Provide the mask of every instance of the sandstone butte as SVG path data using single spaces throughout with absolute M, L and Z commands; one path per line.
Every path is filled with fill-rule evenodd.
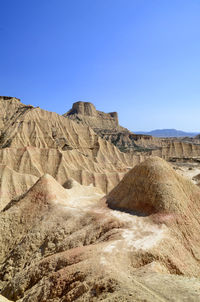
M 159 157 L 143 152 L 122 152 L 109 141 L 99 136 L 91 127 L 54 113 L 22 104 L 18 98 L 0 97 L 0 131 L 0 181 L 1 194 L 0 204 L 1 208 L 0 217 L 0 301 L 35 302 L 100 301 L 134 301 L 139 302 L 200 301 L 200 188 L 194 183 L 198 177 L 194 175 L 198 169 L 193 167 L 189 170 L 166 162 L 162 157 L 168 160 L 176 158 L 184 164 L 188 156 L 188 164 L 197 163 L 199 152 L 196 140 L 192 143 L 171 140 L 169 148 L 158 140 L 160 147 Z M 99 115 L 91 105 L 81 105 L 81 115 Z M 117 122 L 116 114 L 108 114 Z
M 171 161 L 176 162 L 174 161 L 193 160 L 191 161 L 199 160 L 200 150 L 199 143 L 200 145 L 200 136 L 198 136 L 194 139 L 185 138 L 179 139 L 172 138 L 174 139 L 165 138 L 161 139 L 153 137 L 149 135 L 143 135 L 135 134 L 127 129 L 119 125 L 118 116 L 117 112 L 105 113 L 101 111 L 96 110 L 95 106 L 91 103 L 87 102 L 76 102 L 68 112 L 63 115 L 69 119 L 73 120 L 80 124 L 90 126 L 98 135 L 107 140 L 111 142 L 116 146 L 122 151 L 127 153 L 142 154 L 158 156 Z

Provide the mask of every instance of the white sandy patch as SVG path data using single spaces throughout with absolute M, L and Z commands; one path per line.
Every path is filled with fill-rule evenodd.
M 89 209 L 86 207 L 93 205 L 99 201 L 104 195 L 102 191 L 98 188 L 95 187 L 91 184 L 88 186 L 81 185 L 75 181 L 73 181 L 73 185 L 72 188 L 68 189 L 66 189 L 67 195 L 68 193 L 68 198 L 66 201 L 66 207 L 70 207 L 74 208 L 81 207 L 83 211 L 84 210 Z
M 116 248 L 116 243 L 119 241 L 113 241 L 112 243 L 106 246 L 103 250 L 105 253 L 112 253 L 115 248 Z
M 164 230 L 163 228 L 157 229 L 159 228 L 155 229 L 151 228 L 148 228 L 148 235 L 144 235 L 144 233 L 139 230 L 136 230 L 135 229 L 125 230 L 122 235 L 125 240 L 127 245 L 130 250 L 139 249 L 145 250 L 149 249 L 153 247 L 163 239 L 164 235 Z M 138 232 L 138 231 L 139 231 L 139 235 Z M 142 238 L 137 238 L 140 237 Z
M 167 228 L 164 224 L 162 225 L 158 225 L 148 222 L 145 217 L 141 217 L 118 211 L 110 210 L 108 214 L 117 218 L 123 222 L 127 223 L 127 228 L 121 229 L 121 238 L 117 239 L 118 240 L 111 241 L 106 245 L 102 251 L 102 255 L 100 261 L 102 265 L 110 266 L 111 257 L 116 256 L 117 259 L 119 259 L 119 255 L 123 256 L 123 253 L 140 250 L 148 250 L 159 244 L 161 240 L 167 236 Z
M 110 266 L 109 262 L 112 262 L 113 257 L 117 259 L 125 257 L 125 259 L 128 252 L 139 250 L 146 250 L 150 249 L 158 244 L 165 236 L 166 238 L 167 229 L 165 225 L 157 225 L 150 222 L 147 217 L 142 217 L 115 210 L 111 210 L 100 203 L 98 203 L 101 198 L 105 194 L 101 194 L 96 188 L 89 186 L 88 187 L 75 184 L 75 186 L 70 189 L 66 189 L 68 195 L 67 200 L 54 201 L 63 207 L 63 209 L 73 211 L 75 215 L 81 215 L 85 212 L 91 210 L 98 214 L 102 214 L 102 219 L 106 220 L 112 217 L 121 221 L 124 227 L 118 230 L 119 238 L 105 243 L 102 253 L 100 261 L 102 265 Z
M 69 196 L 65 199 L 61 199 L 53 201 L 59 205 L 63 206 L 64 209 L 80 209 L 83 211 L 87 211 L 89 206 L 90 207 L 96 204 L 104 195 L 101 191 L 101 190 L 90 185 L 88 186 L 83 186 L 79 184 L 76 185 L 76 186 L 70 189 L 66 189 L 67 195 Z
M 127 213 L 115 210 L 112 210 L 111 215 L 112 213 L 112 217 L 113 216 L 124 222 L 133 222 L 135 216 L 132 215 Z

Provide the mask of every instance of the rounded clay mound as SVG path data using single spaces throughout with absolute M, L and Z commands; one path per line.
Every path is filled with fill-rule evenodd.
M 133 211 L 139 214 L 150 214 L 160 212 L 164 212 L 168 213 L 173 212 L 179 212 L 185 210 L 191 202 L 200 202 L 200 189 L 190 181 L 177 174 L 173 169 L 170 164 L 158 157 L 150 157 L 127 173 L 122 180 L 107 196 L 107 202 L 110 207 Z

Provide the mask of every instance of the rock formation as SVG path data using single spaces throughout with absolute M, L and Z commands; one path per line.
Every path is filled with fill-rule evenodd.
M 137 141 L 141 139 L 145 139 L 149 140 L 150 136 L 140 135 L 136 135 L 125 128 L 119 125 L 118 118 L 118 112 L 105 113 L 101 111 L 96 110 L 95 106 L 91 103 L 85 102 L 77 102 L 73 104 L 72 109 L 62 116 L 64 116 L 75 121 L 80 124 L 88 125 L 101 137 L 109 141 L 119 148 L 122 151 L 127 151 L 140 149 L 137 144 Z
M 76 121 L 87 125 L 96 130 L 109 129 L 114 130 L 112 129 L 118 128 L 125 129 L 121 127 L 120 128 L 118 121 L 118 116 L 117 112 L 106 113 L 99 111 L 97 111 L 95 107 L 92 103 L 86 102 L 77 102 L 73 104 L 72 109 L 67 112 L 64 116 L 68 117 L 71 119 Z
M 2 248 L 0 254 L 0 283 L 2 295 L 11 300 L 21 302 L 44 301 L 48 302 L 55 301 L 137 301 L 157 302 L 164 301 L 183 301 L 183 297 L 188 301 L 198 301 L 200 290 L 199 281 L 196 277 L 200 275 L 200 268 L 198 260 L 199 243 L 197 239 L 199 235 L 199 223 L 196 219 L 188 220 L 197 217 L 197 210 L 199 206 L 196 202 L 196 196 L 187 206 L 190 214 L 187 221 L 180 207 L 177 217 L 173 207 L 170 213 L 163 213 L 163 208 L 154 214 L 143 217 L 111 209 L 106 206 L 101 192 L 93 186 L 83 186 L 71 180 L 67 181 L 64 188 L 49 175 L 44 175 L 22 196 L 16 200 L 11 201 L 0 214 L 0 226 L 3 231 L 0 238 Z M 174 171 L 160 159 L 154 158 L 151 163 L 145 162 L 150 174 L 154 175 L 161 173 L 156 165 L 167 171 L 166 183 L 170 172 Z M 148 179 L 149 185 L 153 185 L 156 179 L 160 179 L 160 175 Z M 137 169 L 143 171 L 142 163 Z M 158 205 L 160 199 L 158 194 L 157 199 Z M 173 200 L 176 206 L 177 201 Z
M 106 113 L 96 110 L 95 106 L 91 103 L 85 102 L 78 102 L 73 104 L 72 109 L 65 114 L 64 116 L 80 124 L 89 126 L 101 137 L 112 143 L 116 146 L 123 152 L 133 153 L 139 155 L 149 156 L 151 155 L 160 157 L 172 162 L 182 162 L 190 160 L 193 161 L 200 161 L 200 143 L 197 136 L 195 139 L 191 138 L 175 138 L 171 139 L 167 138 L 156 138 L 149 135 L 139 134 L 135 134 L 118 124 L 118 115 L 116 112 L 110 113 Z
M 140 156 L 132 156 L 123 154 L 112 144 L 102 139 L 90 128 L 86 126 L 80 125 L 55 113 L 25 105 L 15 98 L 0 98 L 0 109 L 2 123 L 0 129 L 0 163 L 4 166 L 8 166 L 10 170 L 22 174 L 32 175 L 34 179 L 41 177 L 44 173 L 48 173 L 58 180 L 62 185 L 71 177 L 83 185 L 87 185 L 92 183 L 106 192 L 112 189 L 129 169 L 128 168 L 141 160 Z M 7 190 L 5 185 L 1 197 L 6 198 Z M 28 187 L 24 186 L 24 190 L 20 189 L 21 185 L 19 185 L 19 194 L 25 192 Z M 13 196 L 11 191 L 8 196 Z
M 89 123 L 78 123 L 55 113 L 25 105 L 15 98 L 1 97 L 0 102 L 0 272 L 0 301 L 11 301 L 22 302 L 123 301 L 130 302 L 199 301 L 200 291 L 199 279 L 200 275 L 200 248 L 199 244 L 200 228 L 200 188 L 174 171 L 183 171 L 178 166 L 173 167 L 158 157 L 145 159 L 154 153 L 171 161 L 178 155 L 178 159 L 185 160 L 192 155 L 197 161 L 199 156 L 198 143 L 192 146 L 184 141 L 162 140 L 155 141 L 151 138 L 137 137 L 139 142 L 145 146 L 146 142 L 150 145 L 156 143 L 159 148 L 146 152 L 123 153 L 108 140 L 102 138 L 91 129 L 92 123 L 98 121 L 99 128 L 110 129 L 111 133 L 114 126 L 123 133 L 122 142 L 127 130 L 119 126 L 116 113 L 105 114 L 96 110 L 91 103 L 75 103 L 69 116 L 78 116 Z M 198 167 L 190 173 L 191 178 L 197 174 Z

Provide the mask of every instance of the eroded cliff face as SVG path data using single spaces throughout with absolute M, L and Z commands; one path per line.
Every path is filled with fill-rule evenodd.
M 189 161 L 198 162 L 200 159 L 200 141 L 198 137 L 194 138 L 175 138 L 171 139 L 167 138 L 156 138 L 149 135 L 135 134 L 118 124 L 118 116 L 116 112 L 110 113 L 98 112 L 92 103 L 82 102 L 73 103 L 72 109 L 65 114 L 64 116 L 77 122 L 77 123 L 90 126 L 100 137 L 112 143 L 121 151 L 127 153 L 131 153 L 135 155 L 152 156 L 158 156 L 169 161 L 178 162 L 184 162 Z
M 1 203 L 0 208 L 2 208 L 10 198 L 23 193 L 40 177 L 45 173 L 52 175 L 60 184 L 64 184 L 71 177 L 83 185 L 87 185 L 92 184 L 102 189 L 105 193 L 110 191 L 130 168 L 142 160 L 142 156 L 135 156 L 122 153 L 112 144 L 98 136 L 89 126 L 79 124 L 55 113 L 46 111 L 29 105 L 25 105 L 15 98 L 10 98 L 2 97 L 0 100 L 0 115 L 1 119 L 0 132 L 0 163 L 1 167 L 0 172 L 0 197 Z M 92 111 L 91 106 L 86 107 L 85 112 L 90 115 Z
M 133 133 L 127 129 L 119 125 L 118 118 L 118 113 L 116 112 L 106 113 L 96 110 L 95 106 L 91 103 L 85 102 L 77 102 L 73 104 L 72 109 L 67 112 L 64 116 L 77 122 L 78 123 L 84 124 L 89 126 L 101 137 L 112 143 L 116 146 L 122 151 L 124 152 L 137 151 L 141 149 L 145 149 L 148 150 L 145 145 L 144 140 L 149 141 L 153 137 L 144 135 L 137 135 Z M 150 144 L 146 143 L 149 145 L 149 149 L 151 150 Z

